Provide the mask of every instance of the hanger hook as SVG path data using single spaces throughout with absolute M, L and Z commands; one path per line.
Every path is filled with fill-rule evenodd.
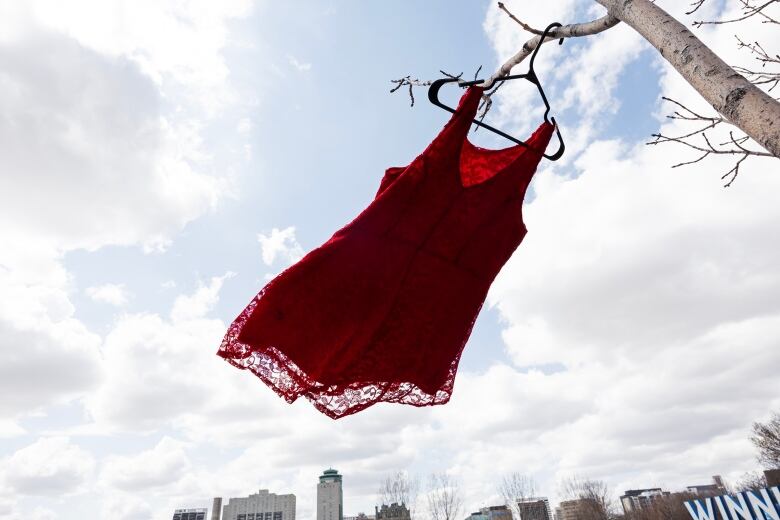
M 547 26 L 540 38 L 539 43 L 532 52 L 529 62 L 529 71 L 525 74 L 512 75 L 496 78 L 497 82 L 520 78 L 524 78 L 535 84 L 545 105 L 544 120 L 553 125 L 559 141 L 559 149 L 551 155 L 542 153 L 543 157 L 553 161 L 557 160 L 563 155 L 565 147 L 558 124 L 554 117 L 549 117 L 551 107 L 533 67 L 535 58 L 542 44 L 552 30 L 563 25 L 555 21 Z M 431 84 L 428 90 L 428 97 L 431 103 L 452 113 L 457 113 L 455 109 L 444 104 L 438 99 L 439 90 L 445 83 L 456 82 L 462 87 L 476 85 L 485 81 L 481 79 L 465 82 L 458 78 L 449 77 L 436 80 Z M 475 118 L 472 123 L 485 128 L 522 146 L 529 147 L 528 144 Z M 563 43 L 564 38 L 559 38 L 559 44 Z
M 555 118 L 556 117 L 551 117 L 551 121 L 554 126 L 556 134 L 558 138 L 559 144 L 559 148 L 555 153 L 551 155 L 543 154 L 543 158 L 544 157 L 552 161 L 558 160 L 563 154 L 565 149 L 565 145 L 562 138 L 559 127 Z
M 540 38 L 539 42 L 534 49 L 531 56 L 529 66 L 529 72 L 534 72 L 534 62 L 537 54 L 540 48 L 551 31 L 551 30 L 555 28 L 562 27 L 562 24 L 557 22 L 553 22 L 545 28 L 543 33 Z M 564 38 L 560 38 L 559 45 L 563 43 Z

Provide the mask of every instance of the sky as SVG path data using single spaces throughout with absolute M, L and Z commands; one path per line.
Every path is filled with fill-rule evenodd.
M 389 474 L 446 472 L 461 483 L 465 513 L 500 502 L 497 483 L 511 471 L 534 476 L 539 493 L 558 501 L 560 480 L 575 475 L 605 480 L 617 498 L 625 489 L 703 484 L 718 473 L 733 482 L 758 467 L 749 437 L 751 424 L 780 408 L 780 242 L 778 238 L 780 171 L 776 159 L 749 160 L 728 189 L 720 178 L 734 162 L 717 156 L 681 169 L 670 166 L 696 157 L 678 145 L 646 146 L 652 132 L 680 133 L 688 127 L 665 117 L 673 108 L 660 99 L 665 94 L 705 112 L 709 106 L 628 26 L 542 49 L 536 64 L 568 148 L 561 161 L 541 163 L 523 210 L 528 235 L 495 281 L 464 353 L 449 404 L 426 408 L 381 404 L 334 422 L 302 399 L 290 406 L 248 372 L 236 370 L 214 354 L 229 323 L 270 279 L 331 236 L 371 201 L 385 168 L 404 165 L 421 152 L 449 118 L 417 88 L 413 107 L 406 92 L 390 93 L 392 79 L 495 70 L 529 38 L 493 2 L 466 0 L 416 2 L 208 0 L 7 0 L 0 7 L 0 519 L 169 519 L 176 508 L 211 507 L 212 496 L 240 497 L 261 489 L 296 494 L 299 520 L 313 520 L 317 477 L 328 466 L 344 474 L 345 514 L 373 511 L 379 482 Z M 526 135 L 540 123 L 540 101 L 530 85 L 507 84 L 487 118 L 514 135 Z M 507 6 L 533 26 L 588 20 L 604 13 L 594 1 L 509 0 Z M 780 38 L 768 25 L 754 22 L 698 28 L 694 32 L 729 63 L 750 64 L 750 58 L 735 47 L 737 31 L 778 49 Z M 684 15 L 688 3 L 657 1 L 684 23 L 730 13 L 736 3 L 712 0 L 695 16 Z M 469 138 L 482 147 L 506 147 L 502 139 L 479 130 Z

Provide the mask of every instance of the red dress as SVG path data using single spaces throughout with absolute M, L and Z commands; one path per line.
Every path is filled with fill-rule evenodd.
M 521 215 L 523 196 L 555 127 L 544 122 L 528 141 L 531 149 L 519 145 L 501 150 L 487 150 L 472 145 L 466 138 L 483 90 L 472 86 L 463 94 L 455 114 L 425 151 L 405 168 L 388 168 L 375 199 L 359 216 L 266 285 L 230 326 L 217 354 L 238 368 L 250 370 L 290 403 L 304 395 L 319 410 L 333 419 L 348 415 L 381 401 L 423 406 L 447 403 L 451 395 L 459 359 L 492 281 L 527 233 Z

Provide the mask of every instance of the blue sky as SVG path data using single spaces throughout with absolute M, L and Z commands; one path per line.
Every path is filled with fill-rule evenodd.
M 747 164 L 737 183 L 725 191 L 719 178 L 731 165 L 717 158 L 683 170 L 668 167 L 689 157 L 680 147 L 653 148 L 643 145 L 656 130 L 679 131 L 659 97 L 667 92 L 706 110 L 706 104 L 628 27 L 542 49 L 536 64 L 568 148 L 562 162 L 541 164 L 524 210 L 529 235 L 497 279 L 466 348 L 451 403 L 427 410 L 383 404 L 334 423 L 302 401 L 289 406 L 253 377 L 226 364 L 214 354 L 227 325 L 273 275 L 328 238 L 369 203 L 386 168 L 406 164 L 423 150 L 450 116 L 427 102 L 425 89 L 417 88 L 414 108 L 403 90 L 390 95 L 391 80 L 407 75 L 433 80 L 441 70 L 471 76 L 479 65 L 489 74 L 528 38 L 488 1 L 436 1 L 415 4 L 347 1 L 282 3 L 236 0 L 215 5 L 203 1 L 124 4 L 123 2 L 12 2 L 0 8 L 0 84 L 0 170 L 7 172 L 0 181 L 0 287 L 6 296 L 0 310 L 0 391 L 0 518 L 169 518 L 174 507 L 209 507 L 213 496 L 242 496 L 261 488 L 297 494 L 299 519 L 312 519 L 316 475 L 329 465 L 345 474 L 345 512 L 372 511 L 379 480 L 394 471 L 449 472 L 464 485 L 465 512 L 498 502 L 497 479 L 513 470 L 535 476 L 541 493 L 557 501 L 559 479 L 578 474 L 606 480 L 616 496 L 626 488 L 701 484 L 718 472 L 733 480 L 756 467 L 747 437 L 750 424 L 780 406 L 775 375 L 780 327 L 780 248 L 767 237 L 776 232 L 777 165 L 769 161 Z M 488 119 L 522 136 L 538 125 L 540 101 L 529 84 L 507 86 Z M 538 27 L 600 16 L 594 2 L 508 2 L 521 18 Z M 733 27 L 709 27 L 696 33 L 730 62 L 747 59 L 733 48 Z M 481 130 L 469 138 L 481 147 L 504 148 L 508 142 Z M 778 37 L 757 26 L 745 29 L 775 45 Z M 657 2 L 688 23 L 677 4 Z M 713 1 L 712 15 L 730 6 Z

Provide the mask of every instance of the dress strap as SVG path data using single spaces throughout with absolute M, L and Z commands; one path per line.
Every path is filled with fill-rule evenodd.
M 523 153 L 523 160 L 528 164 L 534 165 L 532 168 L 521 168 L 520 175 L 520 181 L 527 186 L 535 172 L 536 168 L 543 157 L 550 140 L 555 130 L 555 126 L 551 122 L 543 121 L 540 125 L 526 141 L 527 145 Z
M 484 90 L 480 87 L 474 86 L 470 86 L 463 94 L 460 99 L 457 107 L 447 123 L 424 151 L 423 155 L 433 154 L 438 155 L 439 153 L 452 154 L 453 150 L 459 153 L 462 143 L 466 136 L 477 111 L 480 99 Z

